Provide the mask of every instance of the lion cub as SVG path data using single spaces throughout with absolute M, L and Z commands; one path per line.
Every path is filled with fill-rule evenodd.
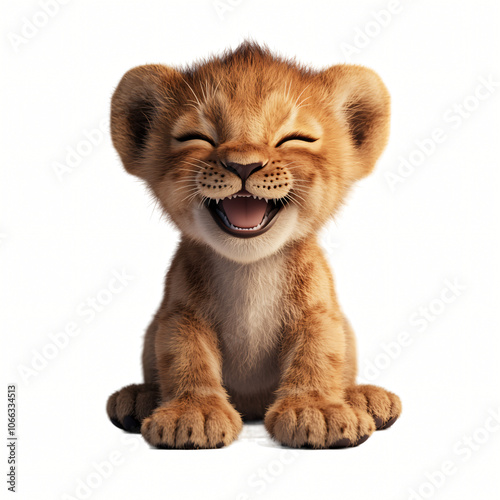
M 235 441 L 242 427 L 242 419 L 264 419 L 265 427 L 276 441 L 292 447 L 339 448 L 355 446 L 365 441 L 375 430 L 389 427 L 400 416 L 401 404 L 397 396 L 379 387 L 356 384 L 356 351 L 353 333 L 338 304 L 331 273 L 317 241 L 317 233 L 336 212 L 353 183 L 370 172 L 386 144 L 389 129 L 390 97 L 383 83 L 373 71 L 359 66 L 338 65 L 319 72 L 280 58 L 254 43 L 244 43 L 235 50 L 180 70 L 161 65 L 140 66 L 127 72 L 113 94 L 111 116 L 112 140 L 127 171 L 144 180 L 182 236 L 166 279 L 164 298 L 146 334 L 143 354 L 144 384 L 128 386 L 110 396 L 106 411 L 114 424 L 129 432 L 141 432 L 148 443 L 159 448 L 217 448 Z

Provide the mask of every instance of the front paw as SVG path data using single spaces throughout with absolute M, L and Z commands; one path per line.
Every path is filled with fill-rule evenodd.
M 151 416 L 143 421 L 141 432 L 146 441 L 157 448 L 177 448 L 181 449 L 198 448 L 219 448 L 230 443 L 235 440 L 242 428 L 242 419 L 236 410 L 223 398 L 219 396 L 196 398 L 191 397 L 174 399 L 156 409 Z
M 316 397 L 285 397 L 279 399 L 271 406 L 266 415 L 264 421 L 266 428 L 273 438 L 282 444 L 293 447 L 334 448 L 341 448 L 357 446 L 365 441 L 375 430 L 374 420 L 365 412 L 342 403 L 330 402 L 326 398 Z

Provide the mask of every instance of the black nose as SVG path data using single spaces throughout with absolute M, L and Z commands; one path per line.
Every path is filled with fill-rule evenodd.
M 227 169 L 231 171 L 237 175 L 241 178 L 243 182 L 254 172 L 264 167 L 263 163 L 257 163 L 243 164 L 231 162 L 225 162 L 224 164 Z

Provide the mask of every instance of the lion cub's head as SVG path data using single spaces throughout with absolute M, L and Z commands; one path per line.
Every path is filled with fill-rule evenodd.
M 334 214 L 352 183 L 369 173 L 386 144 L 389 126 L 390 100 L 384 84 L 374 72 L 363 67 L 346 65 L 333 66 L 323 71 L 314 71 L 274 56 L 268 50 L 246 42 L 234 51 L 181 70 L 159 65 L 141 66 L 126 72 L 113 96 L 111 122 L 113 142 L 127 170 L 146 181 L 171 219 L 186 237 L 204 242 L 226 257 L 239 262 L 251 262 L 274 253 L 286 244 L 315 232 Z

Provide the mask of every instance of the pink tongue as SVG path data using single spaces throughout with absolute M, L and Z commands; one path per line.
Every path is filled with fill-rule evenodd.
M 224 210 L 229 221 L 235 226 L 243 228 L 249 228 L 257 226 L 262 220 L 266 211 L 267 205 L 267 201 L 263 200 L 258 200 L 251 197 L 237 197 L 239 198 L 225 199 L 222 202 Z

